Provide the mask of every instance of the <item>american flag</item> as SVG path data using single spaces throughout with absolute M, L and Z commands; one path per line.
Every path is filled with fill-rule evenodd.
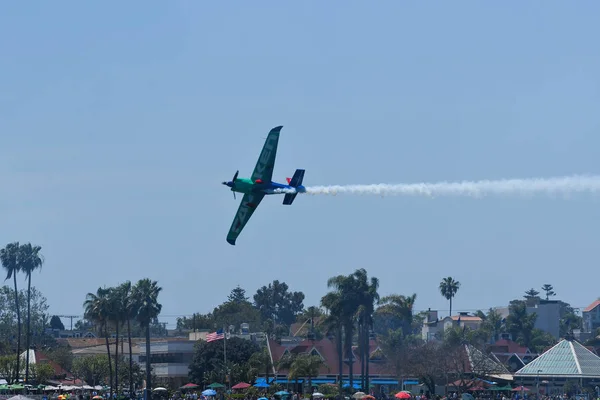
M 218 340 L 224 339 L 224 334 L 222 329 L 220 329 L 215 332 L 207 334 L 206 339 L 207 342 L 210 342 Z

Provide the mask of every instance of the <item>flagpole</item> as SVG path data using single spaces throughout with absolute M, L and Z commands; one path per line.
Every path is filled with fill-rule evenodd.
M 224 326 L 223 330 L 224 340 L 224 359 L 225 375 L 226 381 L 227 379 L 227 357 L 226 346 L 227 336 L 226 331 Z M 227 385 L 227 382 L 226 383 Z

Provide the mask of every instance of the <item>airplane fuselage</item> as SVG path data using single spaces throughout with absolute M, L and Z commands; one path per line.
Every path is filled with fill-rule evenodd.
M 260 192 L 268 195 L 273 194 L 284 194 L 292 192 L 301 193 L 305 193 L 306 189 L 302 184 L 295 187 L 285 184 L 274 182 L 263 182 L 259 180 L 254 182 L 248 178 L 238 178 L 233 181 L 223 182 L 223 184 L 231 188 L 232 191 L 245 194 L 254 193 L 258 193 Z

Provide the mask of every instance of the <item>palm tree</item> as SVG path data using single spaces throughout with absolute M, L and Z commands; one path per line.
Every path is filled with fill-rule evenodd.
M 96 293 L 88 293 L 85 301 L 83 305 L 85 309 L 84 316 L 87 320 L 93 321 L 100 325 L 100 331 L 104 330 L 108 360 L 110 387 L 110 397 L 112 400 L 113 390 L 113 377 L 111 357 L 110 351 L 108 323 L 110 319 L 112 310 L 111 297 L 113 288 L 107 288 L 109 289 L 99 287 Z
M 312 378 L 319 375 L 320 366 L 326 365 L 320 356 L 305 353 L 299 355 L 294 358 L 289 369 L 288 375 L 289 379 L 296 379 L 299 377 L 307 377 L 308 379 L 311 400 L 313 397 Z
M 124 304 L 124 300 L 121 287 L 111 288 L 108 300 L 110 309 L 108 315 L 108 319 L 114 324 L 115 330 L 115 362 L 114 383 L 116 396 L 119 397 L 119 376 L 118 372 L 119 358 L 119 329 L 125 314 Z
M 439 286 L 439 289 L 443 297 L 449 300 L 450 307 L 449 314 L 451 317 L 452 313 L 452 299 L 456 294 L 460 286 L 460 282 L 456 281 L 451 277 L 447 277 L 442 280 Z
M 379 295 L 377 291 L 380 283 L 376 277 L 371 277 L 370 282 L 368 279 L 366 269 L 358 269 L 353 274 L 358 292 L 359 298 L 359 305 L 357 310 L 357 314 L 359 338 L 359 343 L 361 363 L 361 386 L 363 390 L 368 390 L 369 384 L 369 367 L 370 345 L 370 334 L 373 324 L 373 316 L 375 303 L 379 301 Z
M 133 368 L 132 349 L 131 326 L 131 320 L 135 319 L 137 315 L 137 310 L 138 306 L 132 292 L 132 285 L 130 281 L 127 281 L 120 286 L 121 297 L 123 304 L 123 317 L 127 325 L 127 329 L 129 352 L 129 390 L 130 396 L 133 392 Z
M 356 287 L 352 274 L 351 276 L 338 275 L 329 279 L 327 283 L 328 287 L 333 288 L 339 297 L 339 316 L 343 329 L 345 338 L 344 343 L 344 354 L 348 357 L 349 375 L 349 385 L 352 390 L 353 386 L 353 368 L 354 360 L 352 347 L 353 343 L 354 330 L 356 311 L 359 305 Z
M 269 381 L 270 372 L 273 368 L 273 365 L 270 354 L 266 347 L 260 351 L 253 354 L 250 358 L 248 362 L 250 366 L 258 371 L 265 371 L 265 382 L 268 383 Z
M 136 318 L 142 328 L 146 329 L 146 377 L 145 400 L 150 400 L 151 380 L 150 345 L 150 325 L 153 320 L 158 317 L 163 306 L 158 303 L 158 295 L 162 288 L 158 286 L 156 282 L 147 278 L 139 280 L 133 289 L 133 296 L 137 305 L 138 305 Z
M 27 302 L 27 315 L 26 338 L 26 347 L 27 351 L 26 356 L 26 373 L 25 382 L 29 384 L 29 367 L 30 355 L 29 351 L 30 347 L 31 309 L 31 275 L 33 271 L 41 268 L 44 261 L 43 256 L 40 254 L 41 246 L 32 246 L 30 242 L 19 247 L 19 270 L 25 273 L 28 281 Z
M 343 322 L 341 318 L 341 297 L 339 293 L 335 292 L 330 292 L 321 298 L 321 305 L 329 312 L 322 324 L 325 328 L 327 336 L 333 332 L 335 337 L 338 357 L 338 364 L 339 372 L 338 379 L 339 393 L 342 393 L 343 387 Z
M 18 385 L 19 380 L 20 364 L 21 334 L 21 321 L 19 300 L 16 276 L 19 271 L 19 242 L 12 242 L 14 243 L 7 244 L 6 247 L 0 250 L 0 260 L 3 267 L 7 272 L 6 280 L 13 278 L 15 295 L 15 304 L 16 308 L 18 332 L 17 337 L 17 354 L 15 374 L 15 381 Z
M 402 333 L 404 337 L 412 333 L 413 311 L 417 295 L 413 294 L 409 296 L 400 295 L 396 294 L 392 294 L 381 298 L 379 308 L 376 312 L 390 315 L 400 320 L 401 321 Z

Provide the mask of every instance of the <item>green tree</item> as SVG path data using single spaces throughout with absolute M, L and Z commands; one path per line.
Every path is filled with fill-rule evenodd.
M 228 297 L 227 302 L 236 303 L 240 303 L 249 302 L 249 298 L 247 297 L 246 296 L 246 291 L 238 285 L 237 287 L 233 289 Z
M 72 351 L 69 345 L 58 345 L 46 351 L 48 358 L 69 372 L 71 369 L 73 364 L 74 358 Z
M 5 377 L 8 383 L 11 384 L 15 382 L 13 377 L 16 375 L 15 371 L 17 363 L 17 356 L 13 354 L 10 355 L 0 356 L 0 376 Z
M 494 341 L 498 340 L 502 332 L 505 332 L 506 328 L 504 317 L 496 310 L 491 307 L 486 315 L 481 312 L 480 318 L 481 316 L 483 321 L 481 328 L 482 330 L 487 333 L 488 337 Z
M 232 292 L 228 298 L 234 298 L 234 300 L 228 300 L 214 309 L 212 313 L 213 325 L 214 328 L 228 327 L 230 325 L 234 325 L 237 329 L 243 323 L 248 323 L 252 329 L 252 327 L 257 328 L 260 324 L 260 312 L 249 302 L 236 297 L 236 288 Z
M 525 301 L 519 300 L 512 300 L 509 305 L 509 315 L 506 319 L 506 327 L 513 339 L 523 346 L 530 347 L 532 343 L 533 335 L 533 331 L 537 317 L 536 313 L 527 314 L 527 305 Z
M 548 284 L 544 284 L 541 289 L 545 292 L 546 300 L 549 300 L 549 297 L 554 296 L 556 296 L 556 293 L 552 290 L 554 289 L 552 285 Z
M 254 303 L 260 312 L 263 320 L 273 319 L 275 325 L 283 324 L 289 327 L 296 319 L 296 316 L 302 311 L 304 307 L 303 303 L 305 296 L 302 292 L 290 292 L 288 285 L 284 282 L 275 281 L 259 288 L 253 297 Z
M 50 325 L 51 329 L 65 330 L 65 328 L 59 316 L 53 315 L 50 320 Z
M 394 330 L 401 329 L 404 336 L 415 333 L 413 327 L 414 317 L 413 313 L 414 305 L 418 294 L 407 296 L 396 294 L 392 294 L 381 298 L 379 306 L 375 312 L 374 318 L 378 333 L 385 334 L 390 330 Z M 420 332 L 421 325 L 417 328 Z
M 104 331 L 106 347 L 107 349 L 107 359 L 109 370 L 110 396 L 112 399 L 113 387 L 113 380 L 111 356 L 110 349 L 108 324 L 110 320 L 112 311 L 111 296 L 112 289 L 108 289 L 99 287 L 96 293 L 88 293 L 85 300 L 84 305 L 85 312 L 84 317 L 89 320 L 94 321 L 100 328 L 101 332 Z
M 254 342 L 236 337 L 232 337 L 226 342 L 227 364 L 225 364 L 224 344 L 223 340 L 213 341 L 212 342 L 200 341 L 196 344 L 193 359 L 189 367 L 189 380 L 192 382 L 203 382 L 205 376 L 210 376 L 212 381 L 224 381 L 227 373 L 227 368 L 237 364 L 239 368 L 243 368 L 246 372 L 242 371 L 237 373 L 247 376 L 250 368 L 248 362 L 253 354 L 260 351 L 259 346 Z
M 343 346 L 343 334 L 344 322 L 342 316 L 342 311 L 343 307 L 342 300 L 342 294 L 338 291 L 331 291 L 322 297 L 321 302 L 321 306 L 325 308 L 327 312 L 323 325 L 326 335 L 335 337 L 336 348 L 338 357 L 338 369 L 339 373 L 338 378 L 338 389 L 339 393 L 342 393 L 343 371 L 343 358 L 344 353 Z
M 577 311 L 568 303 L 559 300 L 560 329 L 560 337 L 572 337 L 573 329 L 583 329 L 583 318 L 579 316 Z
M 259 373 L 264 372 L 266 381 L 267 382 L 269 381 L 269 377 L 271 372 L 273 372 L 273 365 L 270 353 L 266 347 L 263 347 L 261 350 L 254 352 L 251 356 L 248 361 L 249 366 L 254 369 Z
M 51 365 L 47 363 L 36 363 L 31 365 L 32 375 L 35 380 L 38 384 L 45 384 L 49 380 L 54 377 L 55 372 Z
M 15 297 L 15 290 L 8 286 L 0 286 L 0 354 L 5 348 L 8 353 L 15 354 L 14 350 L 17 346 L 18 330 Z M 38 289 L 32 286 L 30 299 L 31 325 L 31 330 L 34 334 L 32 337 L 32 345 L 38 348 L 43 347 L 47 348 L 55 345 L 56 341 L 53 337 L 45 333 L 45 329 L 48 325 L 49 316 L 47 312 L 48 308 L 47 300 Z M 19 308 L 22 309 L 26 307 L 28 297 L 25 290 L 19 290 L 17 295 Z M 21 368 L 22 373 L 25 368 Z
M 353 366 L 354 362 L 352 349 L 355 330 L 357 322 L 357 316 L 365 297 L 364 292 L 364 283 L 361 279 L 361 276 L 366 276 L 366 270 L 360 269 L 348 276 L 340 275 L 329 278 L 327 283 L 328 287 L 333 289 L 333 293 L 338 294 L 336 299 L 339 303 L 339 315 L 343 328 L 345 338 L 344 343 L 344 351 L 347 357 L 349 368 L 349 384 L 352 389 L 353 385 Z
M 90 385 L 95 386 L 100 384 L 104 384 L 110 381 L 110 370 L 108 361 L 106 357 L 102 355 L 93 355 L 89 356 L 79 357 L 73 361 L 73 372 L 84 380 Z
M 0 261 L 7 274 L 5 280 L 13 278 L 14 287 L 15 305 L 17 320 L 17 328 L 18 332 L 17 337 L 17 352 L 15 374 L 15 382 L 19 382 L 20 363 L 21 345 L 21 318 L 17 282 L 16 276 L 19 271 L 20 264 L 19 261 L 19 249 L 20 247 L 19 242 L 14 242 L 6 245 L 6 247 L 0 250 Z
M 181 331 L 185 329 L 187 330 L 206 329 L 213 329 L 217 326 L 214 320 L 212 313 L 204 314 L 198 313 L 194 313 L 191 318 L 185 317 L 181 317 L 177 318 L 177 329 Z M 251 329 L 256 327 L 251 326 Z
M 158 296 L 162 288 L 158 286 L 157 282 L 146 278 L 139 280 L 133 289 L 133 296 L 138 307 L 136 315 L 136 318 L 141 327 L 145 328 L 146 332 L 146 386 L 144 400 L 150 400 L 152 386 L 151 385 L 152 378 L 151 374 L 150 349 L 150 325 L 152 321 L 157 318 L 163 306 L 158 301 Z
M 122 305 L 121 321 L 126 323 L 127 327 L 128 346 L 129 354 L 127 372 L 128 370 L 129 393 L 133 393 L 133 387 L 135 380 L 133 375 L 136 371 L 133 364 L 131 321 L 136 318 L 139 306 L 133 293 L 132 289 L 132 285 L 130 281 L 127 281 L 122 284 L 118 288 Z
M 355 271 L 354 276 L 359 294 L 357 313 L 359 348 L 361 363 L 361 387 L 365 388 L 369 388 L 370 333 L 373 331 L 373 316 L 376 302 L 379 302 L 380 298 L 378 293 L 379 281 L 376 277 L 371 277 L 369 280 L 365 269 L 360 269 Z
M 443 297 L 449 300 L 449 315 L 452 316 L 452 301 L 458 291 L 460 287 L 460 282 L 456 281 L 451 277 L 447 277 L 442 280 L 439 286 L 439 290 Z
M 539 293 L 540 292 L 536 291 L 533 287 L 525 292 L 525 294 L 523 297 L 527 300 L 532 300 L 538 298 L 539 298 Z
M 310 399 L 313 399 L 312 382 L 312 378 L 318 376 L 320 368 L 326 365 L 320 356 L 303 353 L 296 356 L 291 364 L 288 375 L 289 379 L 308 378 L 308 381 L 310 393 Z
M 31 330 L 31 274 L 36 270 L 41 269 L 44 261 L 44 257 L 40 254 L 41 246 L 32 246 L 30 242 L 19 247 L 19 257 L 18 255 L 19 270 L 25 274 L 28 280 L 27 309 L 26 341 L 26 347 L 27 351 L 26 356 L 26 373 L 25 382 L 29 383 L 29 366 Z

